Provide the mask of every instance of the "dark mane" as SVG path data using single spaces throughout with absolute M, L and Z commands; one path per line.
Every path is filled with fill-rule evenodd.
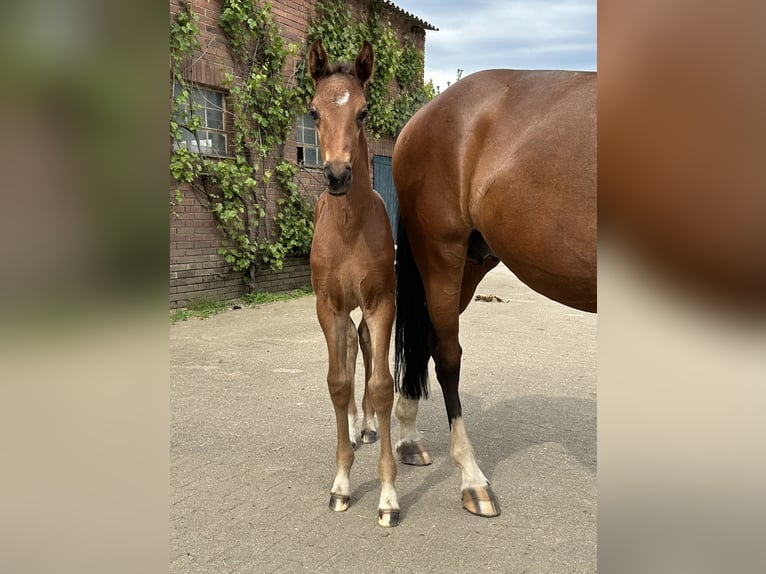
M 330 74 L 345 74 L 350 75 L 353 67 L 353 62 L 344 61 L 340 61 L 335 63 L 330 66 Z
M 346 61 L 339 61 L 329 65 L 329 71 L 326 76 L 329 77 L 335 75 L 346 75 L 359 80 L 354 71 L 354 63 Z M 364 88 L 364 84 L 360 82 L 360 83 Z

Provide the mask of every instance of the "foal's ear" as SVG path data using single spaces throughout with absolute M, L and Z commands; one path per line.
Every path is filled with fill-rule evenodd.
M 314 41 L 309 49 L 308 60 L 309 69 L 311 76 L 315 82 L 317 81 L 329 73 L 329 65 L 327 53 L 323 47 L 321 38 Z
M 374 60 L 373 50 L 371 44 L 367 41 L 365 41 L 354 62 L 353 73 L 362 83 L 364 85 L 372 77 Z

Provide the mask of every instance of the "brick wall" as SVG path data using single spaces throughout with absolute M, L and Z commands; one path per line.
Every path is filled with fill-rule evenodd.
M 203 299 L 234 299 L 250 291 L 286 291 L 310 284 L 310 273 L 307 256 L 286 261 L 283 270 L 275 271 L 265 268 L 253 274 L 232 271 L 230 267 L 218 253 L 223 237 L 211 215 L 194 189 L 171 180 L 169 196 L 172 202 L 177 188 L 182 192 L 183 202 L 170 208 L 170 304 L 172 308 L 184 306 L 193 301 Z M 217 24 L 221 10 L 221 0 L 188 0 L 192 9 L 199 17 L 201 53 L 197 54 L 191 67 L 186 74 L 187 79 L 211 88 L 225 91 L 223 84 L 226 73 L 236 73 L 225 39 Z M 314 12 L 314 0 L 272 0 L 272 8 L 275 21 L 282 29 L 286 42 L 304 46 L 309 19 Z M 387 6 L 391 23 L 401 37 L 408 36 L 420 47 L 424 48 L 425 32 L 408 17 L 390 8 L 390 4 L 379 0 L 348 0 L 355 14 L 360 15 L 369 11 L 372 4 Z M 302 168 L 298 178 L 299 190 L 314 203 L 324 188 L 321 168 Z M 391 156 L 393 150 L 394 138 L 369 138 L 369 166 L 373 155 Z M 297 154 L 295 135 L 291 134 L 284 147 L 284 157 L 295 162 Z M 266 207 L 269 226 L 276 211 L 277 191 L 268 192 Z M 176 14 L 180 9 L 178 0 L 170 0 L 170 14 Z M 292 74 L 298 62 L 287 60 L 285 74 Z
M 275 271 L 267 268 L 258 272 L 253 283 L 252 292 L 282 292 L 309 286 L 311 282 L 311 276 L 308 257 L 296 257 L 285 261 L 283 269 L 279 271 Z
M 231 271 L 230 267 L 217 252 L 223 238 L 210 212 L 204 207 L 194 191 L 187 185 L 178 186 L 177 182 L 171 182 L 171 189 L 179 188 L 183 195 L 183 202 L 172 209 L 170 217 L 170 303 L 172 308 L 185 306 L 192 301 L 202 299 L 231 299 L 243 295 L 244 273 Z

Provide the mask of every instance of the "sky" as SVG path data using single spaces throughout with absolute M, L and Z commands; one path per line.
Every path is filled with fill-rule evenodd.
M 431 79 L 442 91 L 457 78 L 457 69 L 464 70 L 463 75 L 490 68 L 596 70 L 596 0 L 394 0 L 394 4 L 436 27 L 439 31 L 426 30 L 426 60 L 425 81 Z

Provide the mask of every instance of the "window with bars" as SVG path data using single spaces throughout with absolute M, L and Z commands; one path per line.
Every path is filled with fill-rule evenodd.
M 182 129 L 180 135 L 174 143 L 175 148 L 185 148 L 192 152 L 213 156 L 227 156 L 227 136 L 224 123 L 225 111 L 225 98 L 222 92 L 194 86 L 190 89 L 190 101 L 181 105 L 174 119 Z M 188 128 L 186 123 L 191 114 L 199 118 L 200 126 L 195 133 Z M 178 99 L 181 93 L 182 87 L 178 84 L 174 84 L 174 99 Z
M 317 131 L 315 123 L 310 114 L 305 114 L 298 118 L 297 127 L 297 162 L 301 165 L 309 167 L 321 167 L 322 163 L 322 158 L 321 151 L 317 135 Z

